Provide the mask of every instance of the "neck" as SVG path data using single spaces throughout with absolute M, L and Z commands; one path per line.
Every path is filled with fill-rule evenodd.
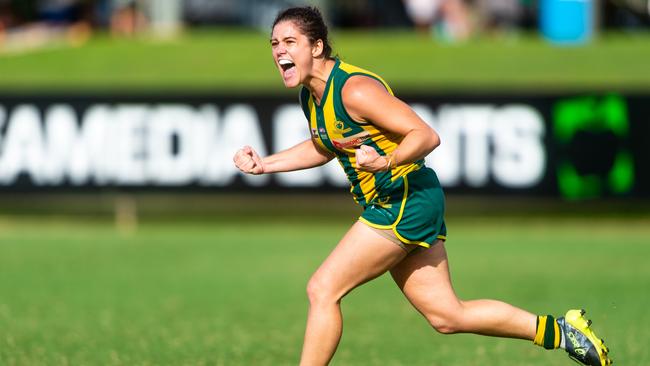
M 332 71 L 335 64 L 335 60 L 329 59 L 325 59 L 316 61 L 312 69 L 311 77 L 302 84 L 308 88 L 318 104 L 322 100 L 328 79 Z

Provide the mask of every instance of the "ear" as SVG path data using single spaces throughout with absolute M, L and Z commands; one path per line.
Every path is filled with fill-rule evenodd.
M 323 41 L 321 39 L 317 39 L 312 46 L 312 56 L 315 57 L 319 57 L 322 55 L 324 47 Z

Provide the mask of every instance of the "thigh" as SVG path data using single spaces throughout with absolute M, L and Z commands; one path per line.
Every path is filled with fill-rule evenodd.
M 312 276 L 312 280 L 327 286 L 329 290 L 341 297 L 356 287 L 384 273 L 401 261 L 406 255 L 404 249 L 378 234 L 361 222 L 356 222 L 343 237 L 335 248 Z
M 460 303 L 452 287 L 444 241 L 440 240 L 429 249 L 422 250 L 408 256 L 390 270 L 394 280 L 410 302 L 414 305 L 416 309 L 426 316 L 448 311 L 457 307 Z

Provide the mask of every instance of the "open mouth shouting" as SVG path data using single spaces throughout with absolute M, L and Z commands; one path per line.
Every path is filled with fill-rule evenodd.
M 291 60 L 282 58 L 278 60 L 278 63 L 282 71 L 282 75 L 285 82 L 289 81 L 296 73 L 296 69 L 295 65 Z

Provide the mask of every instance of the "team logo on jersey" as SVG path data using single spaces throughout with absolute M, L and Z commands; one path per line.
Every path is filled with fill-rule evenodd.
M 328 137 L 326 129 L 322 127 L 319 127 L 318 131 L 319 131 L 321 139 L 325 140 L 329 138 Z
M 364 131 L 359 133 L 345 138 L 332 140 L 333 145 L 338 149 L 355 148 L 359 146 L 364 142 L 370 138 L 370 132 Z
M 340 134 L 344 134 L 349 132 L 353 129 L 349 127 L 347 129 L 346 126 L 344 122 L 337 120 L 334 125 L 336 132 Z
M 311 132 L 313 138 L 317 138 L 319 137 L 318 132 L 319 131 L 315 128 L 313 128 L 312 127 Z
M 390 202 L 389 204 L 390 198 L 390 196 L 385 196 L 387 197 L 379 197 L 372 203 L 380 206 L 384 208 L 392 208 L 392 204 Z

